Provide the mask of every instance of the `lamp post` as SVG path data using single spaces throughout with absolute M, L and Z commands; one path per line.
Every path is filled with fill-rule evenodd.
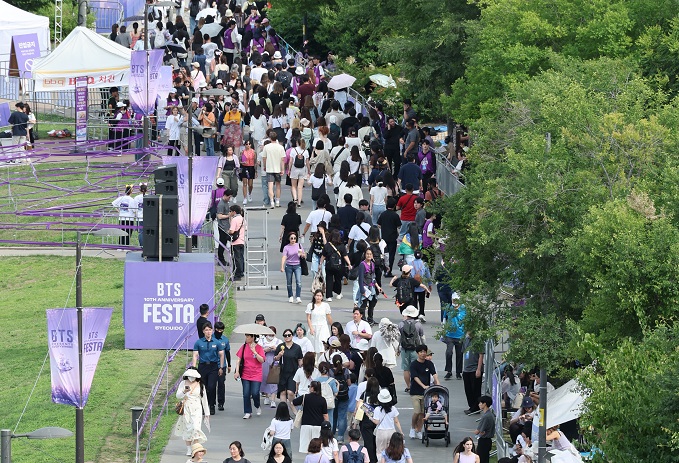
M 25 434 L 13 434 L 11 430 L 7 429 L 0 430 L 1 456 L 0 463 L 11 463 L 11 439 L 15 438 L 42 439 L 65 438 L 73 436 L 73 433 L 69 430 L 58 427 L 44 427 Z

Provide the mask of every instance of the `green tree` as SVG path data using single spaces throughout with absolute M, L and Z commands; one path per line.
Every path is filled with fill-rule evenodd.
M 677 437 L 679 433 L 679 396 L 677 386 L 679 379 L 679 324 L 672 327 L 662 325 L 651 332 L 640 342 L 625 340 L 614 350 L 603 355 L 593 366 L 589 368 L 579 377 L 583 387 L 590 393 L 584 403 L 584 413 L 580 420 L 580 428 L 585 431 L 587 441 L 602 451 L 596 455 L 597 461 L 614 462 L 645 462 L 666 463 L 675 462 L 679 448 Z
M 43 7 L 54 3 L 53 0 L 16 0 L 11 2 L 15 6 L 26 11 L 35 13 Z

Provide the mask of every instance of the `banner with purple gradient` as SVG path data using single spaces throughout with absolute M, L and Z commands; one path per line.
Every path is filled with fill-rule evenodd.
M 129 89 L 130 101 L 135 112 L 140 112 L 147 116 L 153 113 L 155 104 L 164 49 L 155 49 L 146 51 L 132 51 L 131 55 Z M 147 52 L 148 54 L 148 64 L 147 61 Z
M 209 303 L 214 294 L 214 255 L 195 253 L 181 255 L 179 262 L 144 262 L 139 253 L 128 253 L 125 265 L 124 282 L 123 318 L 125 329 L 125 349 L 174 349 L 186 343 L 191 349 L 197 337 L 195 323 L 199 315 L 199 308 L 202 303 Z
M 84 408 L 87 402 L 94 375 L 100 355 L 103 349 L 113 309 L 109 308 L 82 308 L 83 335 L 82 346 L 83 355 L 82 378 L 82 397 L 80 397 L 79 356 L 78 349 L 79 344 L 78 333 L 77 308 L 67 308 L 65 309 L 47 309 L 48 348 L 50 357 L 52 401 L 58 404 L 71 405 L 80 408 Z
M 212 191 L 214 187 L 217 167 L 221 158 L 216 156 L 206 157 L 192 157 L 192 170 L 191 217 L 189 217 L 187 205 L 189 188 L 188 175 L 188 157 L 177 157 L 163 156 L 163 165 L 173 164 L 177 165 L 179 212 L 179 231 L 186 236 L 190 236 L 200 231 L 210 204 Z
M 87 140 L 87 130 L 88 108 L 88 77 L 86 76 L 76 78 L 75 93 L 76 125 L 75 123 L 76 133 L 76 141 L 82 142 Z
M 12 36 L 12 42 L 13 50 L 15 54 L 17 62 L 17 68 L 20 73 L 20 77 L 28 79 L 32 78 L 32 71 L 34 60 L 40 58 L 40 51 L 38 35 L 34 33 L 29 34 Z

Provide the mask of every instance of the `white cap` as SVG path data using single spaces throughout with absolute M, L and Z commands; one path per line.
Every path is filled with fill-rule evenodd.
M 273 56 L 274 59 L 282 59 L 282 55 L 281 55 L 280 51 L 275 51 L 274 55 Z
M 126 106 L 124 102 L 120 101 L 118 102 L 117 103 L 117 107 L 119 108 L 124 107 Z
M 297 66 L 295 72 L 296 75 L 300 76 L 304 74 L 305 74 L 304 68 L 301 66 Z
M 191 99 L 191 102 L 194 103 L 199 103 L 199 99 L 195 97 Z
M 216 81 L 216 85 L 220 84 L 224 84 L 223 83 L 222 79 L 217 79 Z

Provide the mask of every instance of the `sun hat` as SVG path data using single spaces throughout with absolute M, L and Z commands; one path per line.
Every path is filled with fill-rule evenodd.
M 197 62 L 193 62 L 192 65 L 194 67 L 199 68 L 200 66 L 201 65 Z
M 200 443 L 196 443 L 191 446 L 191 454 L 192 458 L 194 457 L 196 453 L 200 451 L 205 451 L 203 452 L 207 453 L 207 451 Z
M 182 376 L 182 377 L 186 377 L 201 378 L 201 374 L 195 369 L 190 368 L 186 370 Z
M 274 55 L 273 56 L 274 59 L 282 59 L 282 55 L 281 55 L 280 51 L 275 51 Z
M 217 79 L 216 81 L 216 85 L 223 84 L 223 80 L 221 79 Z
M 295 74 L 299 76 L 305 74 L 304 68 L 301 66 L 297 66 L 295 70 Z
M 224 14 L 225 17 L 229 18 L 234 16 L 233 12 L 229 9 L 226 9 L 225 13 Z
M 118 101 L 116 106 L 119 108 L 124 107 L 126 106 L 124 102 L 120 101 Z
M 417 318 L 419 315 L 419 310 L 410 304 L 402 313 L 402 315 L 412 318 Z
M 413 267 L 409 265 L 404 265 L 401 270 L 402 270 L 403 273 L 410 273 L 412 271 Z
M 392 397 L 388 390 L 386 389 L 382 389 L 378 395 L 378 402 L 386 404 L 392 402 Z
M 367 339 L 361 339 L 356 345 L 357 350 L 362 351 L 367 351 L 369 348 L 370 347 L 369 342 Z
M 379 325 L 380 327 L 387 326 L 391 325 L 392 323 L 390 319 L 385 317 L 380 320 Z

